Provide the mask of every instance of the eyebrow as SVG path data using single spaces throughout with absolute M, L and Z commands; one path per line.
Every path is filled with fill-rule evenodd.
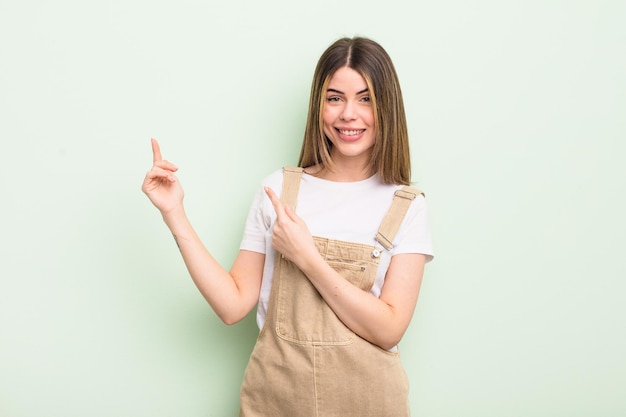
M 337 90 L 332 88 L 328 88 L 327 91 L 328 92 L 332 92 L 340 94 L 345 94 L 345 93 L 339 90 Z M 356 93 L 356 95 L 359 95 L 367 92 L 370 90 L 367 88 L 364 89 Z

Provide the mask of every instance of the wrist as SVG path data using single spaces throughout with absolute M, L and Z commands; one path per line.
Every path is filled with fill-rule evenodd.
M 316 249 L 306 256 L 303 256 L 301 262 L 297 263 L 298 267 L 301 269 L 304 274 L 310 277 L 318 275 L 321 270 L 327 265 L 320 253 Z
M 188 222 L 184 208 L 181 203 L 181 205 L 175 207 L 169 210 L 165 211 L 161 213 L 163 220 L 174 234 L 176 228 L 181 225 Z

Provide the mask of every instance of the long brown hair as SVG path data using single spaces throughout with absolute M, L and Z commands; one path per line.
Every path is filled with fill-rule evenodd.
M 371 170 L 379 174 L 383 182 L 388 183 L 409 185 L 411 173 L 408 131 L 401 90 L 395 69 L 387 52 L 376 42 L 367 38 L 356 37 L 339 39 L 326 49 L 318 61 L 312 82 L 307 121 L 298 165 L 305 168 L 313 165 L 320 164 L 331 169 L 333 164 L 330 154 L 332 144 L 325 135 L 323 129 L 322 113 L 325 102 L 324 98 L 330 79 L 337 70 L 343 67 L 348 67 L 358 72 L 364 79 L 370 92 L 376 125 L 377 134 L 370 161 Z

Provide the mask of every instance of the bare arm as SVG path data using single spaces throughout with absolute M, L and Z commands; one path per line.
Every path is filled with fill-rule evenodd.
M 230 271 L 225 270 L 212 256 L 207 250 L 196 233 L 186 215 L 183 204 L 183 191 L 174 173 L 178 170 L 175 165 L 162 159 L 158 142 L 152 139 L 153 166 L 144 179 L 142 189 L 161 213 L 166 224 L 175 238 L 186 266 L 196 286 L 223 322 L 233 324 L 243 319 L 258 301 L 262 277 L 265 254 L 248 251 L 240 251 Z
M 390 349 L 398 343 L 407 329 L 413 314 L 420 289 L 426 257 L 420 254 L 400 254 L 392 257 L 380 298 L 362 290 L 344 279 L 324 261 L 317 251 L 312 238 L 304 222 L 289 208 L 283 206 L 271 189 L 266 190 L 277 213 L 277 219 L 273 232 L 273 246 L 301 269 L 342 322 L 359 336 L 384 349 Z
M 363 338 L 387 350 L 398 344 L 407 329 L 413 314 L 417 300 L 421 283 L 425 261 L 425 256 L 420 254 L 401 254 L 392 257 L 380 298 L 376 298 L 371 293 L 363 291 L 346 280 L 326 264 L 322 258 L 303 261 L 301 268 L 328 304 L 347 327 Z
M 260 253 L 242 250 L 238 254 L 230 271 L 226 271 L 213 257 L 204 246 L 183 211 L 177 210 L 164 215 L 164 220 L 174 236 L 186 266 L 196 286 L 213 309 L 223 322 L 230 325 L 236 323 L 245 317 L 257 303 L 259 296 L 265 255 Z

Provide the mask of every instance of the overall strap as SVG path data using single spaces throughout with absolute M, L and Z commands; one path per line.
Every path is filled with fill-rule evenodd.
M 283 204 L 289 206 L 295 213 L 295 208 L 301 179 L 304 169 L 300 167 L 283 167 L 283 180 L 281 196 L 281 201 Z M 283 256 L 276 250 L 273 277 L 277 276 L 280 265 L 280 260 Z
M 283 167 L 283 180 L 281 196 L 281 202 L 295 210 L 300 183 L 303 172 L 303 168 L 297 167 Z M 279 251 L 275 251 L 273 273 L 273 277 L 271 286 L 269 304 L 266 319 L 266 325 L 269 316 L 270 317 L 275 314 L 276 294 L 279 280 L 276 278 L 279 276 L 282 265 L 281 260 L 285 259 Z
M 423 194 L 423 192 L 411 186 L 405 186 L 395 192 L 391 206 L 382 221 L 376 236 L 376 239 L 387 251 L 393 247 L 393 241 L 404 218 L 412 202 L 418 195 Z
M 301 179 L 303 172 L 303 168 L 299 167 L 283 167 L 283 181 L 281 197 L 281 201 L 283 204 L 289 206 L 295 213 L 295 208 Z

